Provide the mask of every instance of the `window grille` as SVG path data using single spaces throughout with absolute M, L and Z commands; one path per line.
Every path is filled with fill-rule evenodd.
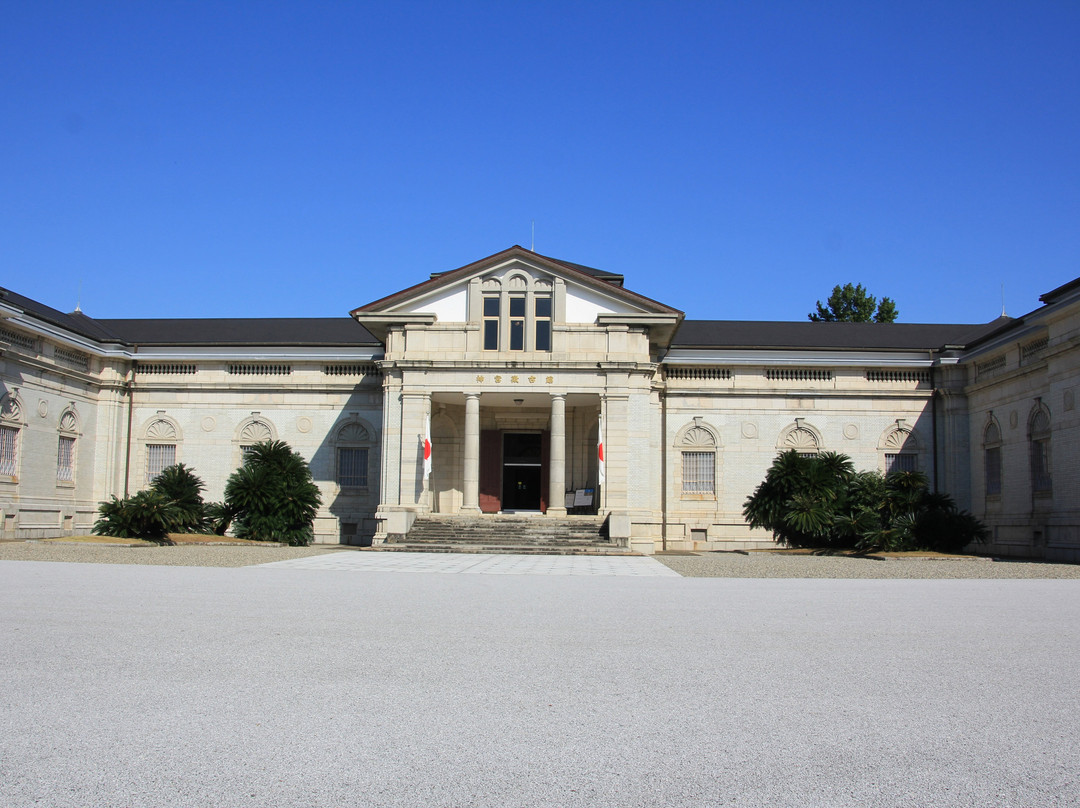
M 70 482 L 74 480 L 74 459 L 75 437 L 60 435 L 58 443 L 57 468 L 57 481 Z
M 368 484 L 368 449 L 364 447 L 338 447 L 337 483 L 342 487 L 366 488 Z
M 1004 354 L 985 361 L 976 363 L 976 371 L 979 376 L 995 372 L 1002 369 L 1006 366 L 1006 356 Z
M 1044 336 L 1026 344 L 1021 347 L 1021 356 L 1022 360 L 1026 360 L 1045 349 L 1048 345 L 1048 336 Z
M 917 471 L 918 466 L 917 461 L 917 455 L 910 453 L 885 453 L 885 470 L 886 474 L 894 472 L 912 472 Z
M 147 364 L 137 363 L 137 370 L 140 375 L 192 375 L 197 373 L 197 366 L 193 364 L 159 363 Z
M 147 444 L 146 483 L 151 483 L 159 476 L 164 469 L 176 463 L 176 444 Z
M 1052 489 L 1049 452 L 1049 439 L 1042 439 L 1032 439 L 1031 444 L 1031 461 L 1032 485 L 1034 493 L 1049 493 Z
M 903 383 L 928 383 L 930 380 L 930 372 L 926 370 L 866 370 L 866 380 L 872 382 Z
M 0 475 L 7 476 L 15 476 L 17 471 L 18 428 L 0 425 Z
M 710 495 L 715 493 L 715 457 L 713 452 L 699 452 L 683 451 L 682 456 L 682 494 L 703 495 Z
M 671 379 L 701 381 L 718 380 L 726 380 L 732 378 L 732 373 L 730 369 L 724 368 L 702 367 L 671 367 L 667 369 L 667 377 Z
M 987 496 L 1000 496 L 1002 487 L 1001 448 L 996 446 L 985 449 L 985 492 Z
M 830 370 L 802 369 L 792 369 L 774 368 L 765 370 L 765 377 L 771 381 L 831 381 L 834 373 Z
M 4 328 L 0 328 L 0 339 L 8 342 L 13 345 L 32 351 L 36 350 L 37 342 L 35 338 Z
M 73 351 L 70 351 L 57 346 L 54 350 L 54 358 L 57 362 L 79 370 L 85 371 L 89 371 L 89 357 L 85 354 Z
M 330 376 L 358 376 L 375 375 L 379 372 L 376 365 L 368 363 L 361 363 L 359 364 L 344 364 L 328 365 L 324 366 L 324 374 Z
M 226 367 L 229 375 L 258 375 L 267 376 L 290 375 L 292 371 L 291 365 L 285 364 L 230 364 Z

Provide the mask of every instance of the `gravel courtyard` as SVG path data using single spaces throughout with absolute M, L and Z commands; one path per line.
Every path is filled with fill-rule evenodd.
M 0 804 L 7 806 L 573 806 L 1068 806 L 1080 801 L 1080 583 L 1074 580 L 910 580 L 562 577 L 535 575 L 452 575 L 259 567 L 218 567 L 0 561 Z M 992 562 L 929 562 L 992 567 Z

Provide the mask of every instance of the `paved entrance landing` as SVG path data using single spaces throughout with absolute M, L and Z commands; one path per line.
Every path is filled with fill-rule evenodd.
M 677 573 L 652 558 L 642 557 L 549 556 L 545 555 L 420 553 L 401 552 L 390 553 L 347 551 L 258 565 L 259 567 L 380 572 L 411 572 L 516 575 L 636 576 L 641 577 L 682 577 Z

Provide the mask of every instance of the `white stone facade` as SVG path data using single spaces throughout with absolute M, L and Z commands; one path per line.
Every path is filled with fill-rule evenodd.
M 585 511 L 607 516 L 611 535 L 636 551 L 735 549 L 771 544 L 770 537 L 745 526 L 742 507 L 779 450 L 839 451 L 862 469 L 917 468 L 992 527 L 991 552 L 1080 561 L 1080 424 L 1075 404 L 1080 368 L 1080 281 L 1043 296 L 1046 306 L 1023 318 L 980 326 L 822 328 L 831 324 L 684 323 L 681 312 L 623 289 L 621 278 L 513 248 L 352 312 L 354 321 L 188 321 L 102 321 L 59 313 L 7 291 L 0 298 L 0 507 L 4 539 L 88 533 L 99 501 L 139 491 L 162 463 L 184 462 L 207 483 L 207 499 L 219 499 L 247 444 L 281 438 L 308 459 L 325 501 L 315 525 L 317 542 L 367 543 L 406 533 L 419 514 L 536 511 L 536 518 Z M 423 440 L 431 428 L 432 476 L 423 474 Z M 606 479 L 600 484 L 597 447 L 602 421 Z

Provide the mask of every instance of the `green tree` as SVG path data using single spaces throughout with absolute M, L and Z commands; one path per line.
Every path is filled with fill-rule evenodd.
M 178 515 L 178 522 L 173 532 L 184 533 L 201 533 L 206 527 L 205 506 L 202 497 L 205 486 L 201 479 L 191 469 L 181 463 L 164 468 L 151 484 L 151 490 L 157 491 L 173 502 Z
M 98 510 L 99 517 L 93 527 L 93 534 L 124 538 L 136 538 L 169 544 L 167 533 L 176 532 L 183 519 L 181 509 L 162 492 L 148 488 L 128 498 L 120 499 L 114 496 L 108 501 L 100 503 Z
M 816 312 L 808 314 L 809 320 L 816 322 L 865 322 L 890 323 L 896 320 L 898 313 L 894 300 L 884 296 L 880 302 L 860 284 L 854 286 L 849 283 L 842 286 L 838 285 L 833 288 L 832 293 L 824 305 L 819 299 L 816 304 Z
M 294 451 L 283 441 L 270 441 L 254 445 L 246 454 L 244 465 L 231 475 L 226 484 L 224 510 L 232 516 L 236 537 L 300 545 L 309 545 L 313 538 L 313 523 L 321 502 L 321 495 L 313 480 L 309 465 L 300 454 Z

